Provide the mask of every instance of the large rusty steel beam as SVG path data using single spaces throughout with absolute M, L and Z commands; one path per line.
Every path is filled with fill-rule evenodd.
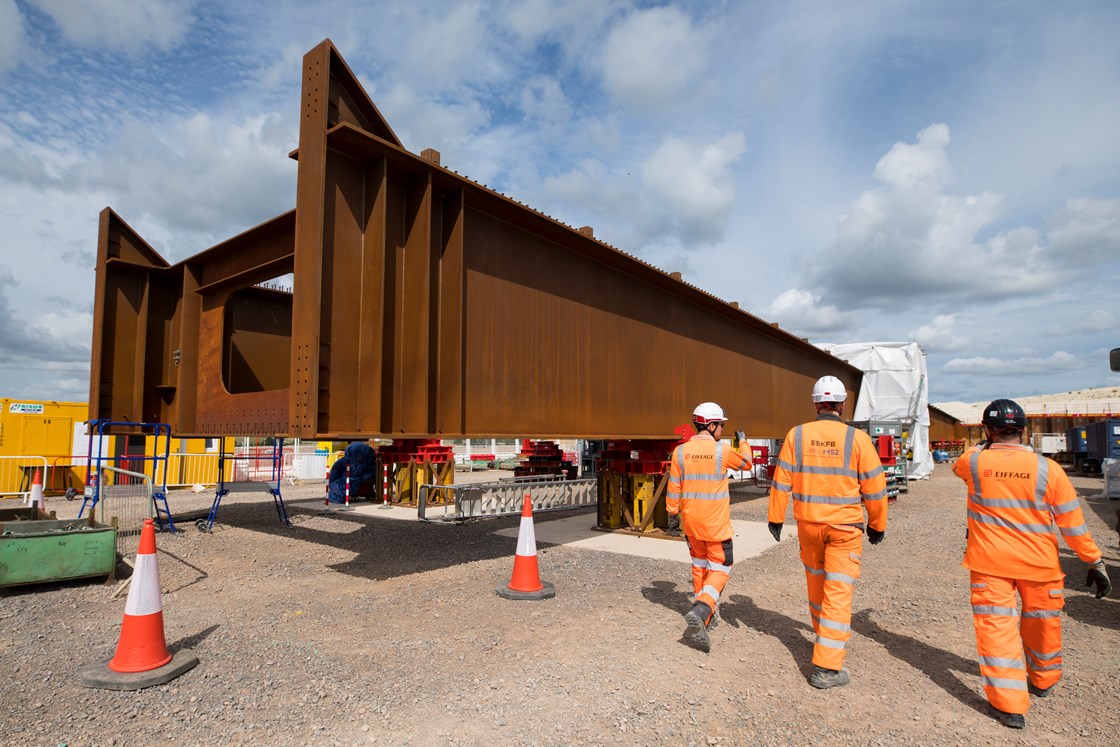
M 758 437 L 781 437 L 791 425 L 812 416 L 808 395 L 814 380 L 825 373 L 839 376 L 853 393 L 859 390 L 861 371 L 785 331 L 594 238 L 590 229 L 574 229 L 442 166 L 435 150 L 417 155 L 405 150 L 329 39 L 304 56 L 295 209 L 175 265 L 170 265 L 108 209 L 101 214 L 90 417 L 170 422 L 177 435 L 271 435 L 309 438 L 444 437 L 664 438 L 685 420 L 696 402 L 715 399 L 726 408 L 734 426 Z M 290 273 L 294 279 L 291 295 L 256 285 Z

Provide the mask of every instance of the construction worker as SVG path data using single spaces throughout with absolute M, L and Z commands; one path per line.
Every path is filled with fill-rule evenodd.
M 790 429 L 782 445 L 769 497 L 768 526 L 775 539 L 779 542 L 788 503 L 792 497 L 808 592 L 809 612 L 816 635 L 812 660 L 815 666 L 808 683 L 821 690 L 849 683 L 849 673 L 842 667 L 850 634 L 851 609 L 855 581 L 859 579 L 865 507 L 868 539 L 874 545 L 884 538 L 887 521 L 886 482 L 883 467 L 869 435 L 840 421 L 847 395 L 843 382 L 832 376 L 824 376 L 815 383 L 811 395 L 818 414 L 816 420 Z
M 1024 729 L 1030 694 L 1045 698 L 1062 676 L 1061 613 L 1063 606 L 1063 574 L 1059 565 L 1057 539 L 1051 527 L 1054 522 L 1068 545 L 1089 568 L 1085 585 L 1095 587 L 1097 599 L 1107 595 L 1112 588 L 1099 550 L 1087 530 L 1076 492 L 1061 466 L 1021 443 L 1027 419 L 1022 408 L 1010 399 L 996 399 L 985 408 L 981 419 L 988 441 L 963 453 L 952 469 L 967 485 L 967 541 L 963 564 L 971 573 L 971 598 L 981 678 L 989 702 L 1001 723 L 1011 728 Z M 1016 591 L 1021 601 L 1021 613 L 1016 601 Z
M 693 424 L 697 432 L 690 440 L 676 447 L 671 456 L 666 502 L 670 534 L 683 530 L 692 560 L 693 606 L 685 613 L 686 639 L 707 653 L 711 647 L 708 629 L 718 624 L 717 607 L 719 599 L 729 579 L 733 557 L 728 470 L 740 470 L 750 465 L 750 448 L 742 431 L 737 432 L 740 450 L 747 450 L 744 454 L 722 443 L 722 429 L 727 419 L 721 407 L 714 402 L 703 402 L 693 411 Z

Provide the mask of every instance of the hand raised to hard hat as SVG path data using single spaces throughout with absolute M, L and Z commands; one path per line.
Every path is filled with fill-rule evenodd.
M 1098 599 L 1105 597 L 1110 593 L 1112 586 L 1102 559 L 1090 565 L 1086 579 L 1086 587 L 1096 586 L 1095 597 Z

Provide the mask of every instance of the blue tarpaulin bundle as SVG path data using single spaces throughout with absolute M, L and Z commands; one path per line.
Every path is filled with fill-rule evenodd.
M 329 484 L 328 500 L 333 503 L 345 503 L 347 467 L 350 471 L 350 499 L 360 496 L 370 497 L 374 495 L 376 472 L 376 451 L 367 443 L 357 442 L 349 445 L 342 456 L 331 467 L 328 480 Z

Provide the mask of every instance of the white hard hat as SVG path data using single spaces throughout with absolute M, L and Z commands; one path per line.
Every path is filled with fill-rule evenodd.
M 814 403 L 827 402 L 844 402 L 847 397 L 847 393 L 843 383 L 837 378 L 833 376 L 824 376 L 817 380 L 812 391 L 812 400 Z
M 723 409 L 717 404 L 713 402 L 704 402 L 697 406 L 693 413 L 693 421 L 701 425 L 704 425 L 709 423 L 726 422 L 727 418 L 725 417 Z

